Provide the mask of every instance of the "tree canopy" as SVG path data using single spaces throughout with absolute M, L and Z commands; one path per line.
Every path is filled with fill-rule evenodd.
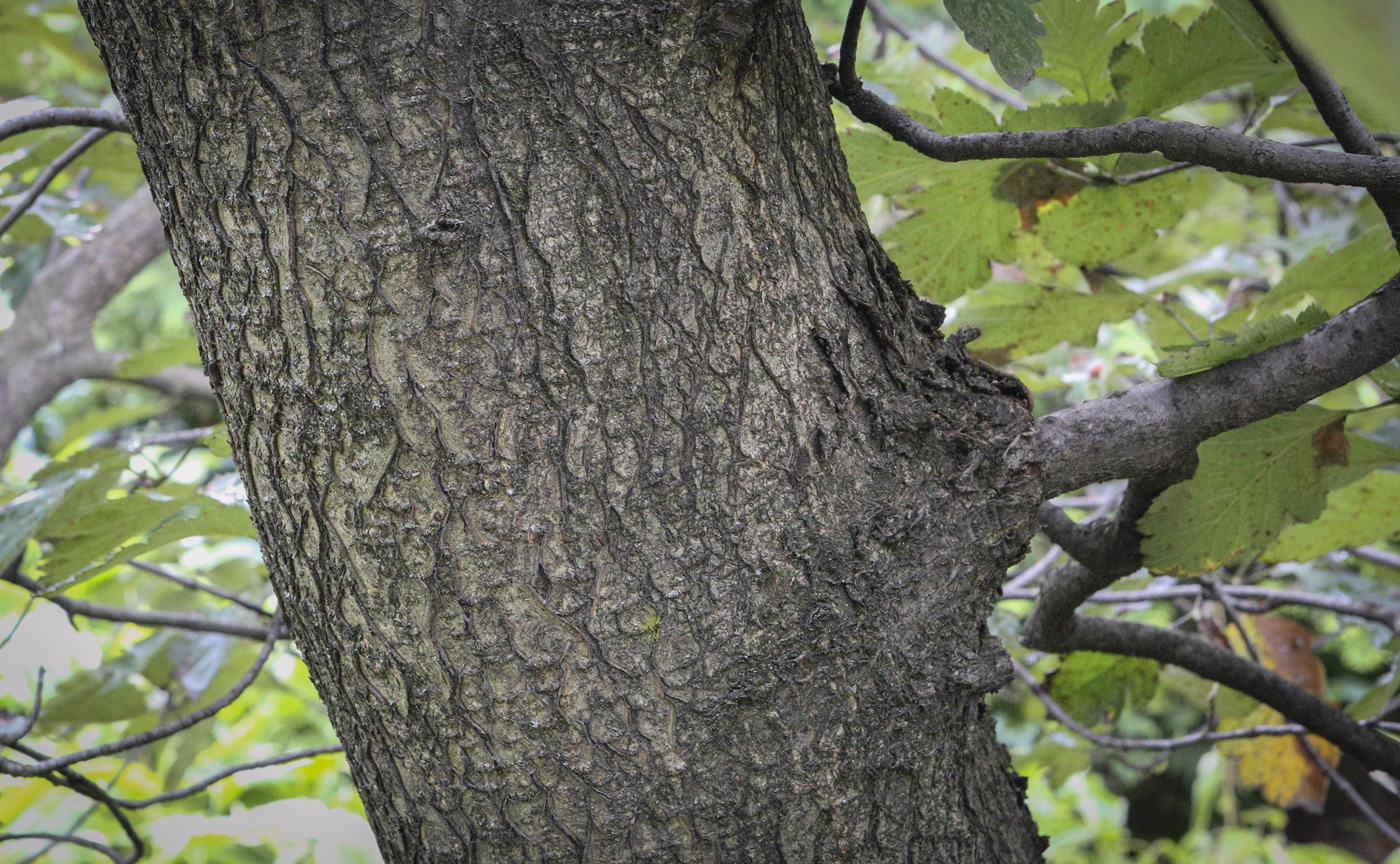
M 1400 117 L 1389 59 L 1400 37 L 1400 15 L 1386 3 L 1228 0 L 901 2 L 809 0 L 805 6 L 847 164 L 870 225 L 917 294 L 948 309 L 944 327 L 1002 387 L 1053 420 L 1006 459 L 1045 463 L 1050 500 L 1027 559 L 1009 573 L 988 628 L 1011 651 L 1015 680 L 989 699 L 1053 861 L 1385 861 L 1400 844 L 1400 802 L 1396 796 L 1400 620 L 1400 365 L 1369 314 L 1393 315 L 1400 180 L 1394 150 Z M 379 860 L 333 731 L 281 618 L 156 213 L 102 66 L 74 3 L 42 1 L 0 15 L 0 287 L 0 632 L 0 845 L 13 860 L 242 861 Z M 1118 442 L 1086 449 L 1090 428 Z

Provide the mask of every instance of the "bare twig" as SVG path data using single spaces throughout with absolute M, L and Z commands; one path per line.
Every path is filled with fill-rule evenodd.
M 1246 610 L 1256 614 L 1284 606 L 1298 606 L 1322 609 L 1379 623 L 1394 631 L 1400 631 L 1400 607 L 1389 606 L 1292 590 L 1244 585 L 1219 585 L 1219 592 L 1237 601 L 1246 601 L 1256 605 Z M 1198 599 L 1202 597 L 1202 587 L 1198 585 L 1182 585 L 1131 591 L 1096 591 L 1082 602 L 1100 605 L 1116 605 Z M 1037 600 L 1042 592 L 1021 588 L 1013 589 L 1009 587 L 1003 593 L 1002 600 Z
M 0 834 L 0 842 L 33 839 L 50 841 L 55 844 L 65 843 L 80 846 L 101 853 L 119 864 L 128 864 L 136 859 L 122 855 L 110 846 L 72 834 L 58 834 L 46 832 L 21 832 Z
M 238 605 L 262 616 L 270 618 L 273 614 L 258 604 L 216 586 L 137 560 L 126 562 L 130 567 L 190 589 L 207 593 Z
M 1101 587 L 1104 576 L 1092 573 L 1075 561 L 1054 570 L 1023 631 L 1023 644 L 1034 649 L 1064 653 L 1082 650 L 1146 658 L 1176 665 L 1207 679 L 1217 681 L 1271 706 L 1291 720 L 1333 742 L 1370 769 L 1379 769 L 1400 777 L 1400 744 L 1358 723 L 1322 699 L 1268 669 L 1199 638 L 1166 629 L 1132 622 L 1074 614 L 1081 602 Z
M 132 846 L 132 852 L 123 856 L 106 853 L 121 864 L 133 864 L 145 855 L 145 844 L 126 813 L 111 797 L 108 792 L 80 773 L 70 767 L 63 767 L 50 772 L 45 772 L 43 776 L 50 783 L 71 789 L 105 807 L 119 824 Z M 45 755 L 33 748 L 18 742 L 9 746 L 32 759 L 43 760 Z M 44 839 L 60 842 L 71 842 L 66 839 L 73 836 L 73 832 L 79 823 L 75 823 L 74 829 L 65 834 L 45 834 L 41 837 L 23 838 Z M 15 839 L 12 834 L 9 839 Z
M 1265 0 L 1248 0 L 1266 25 L 1295 70 L 1326 124 L 1345 152 L 1373 156 L 1381 154 L 1376 139 L 1352 109 L 1341 88 L 1322 65 L 1298 44 L 1283 28 Z M 1400 196 L 1393 191 L 1372 189 L 1373 197 L 1386 219 L 1393 236 L 1400 240 Z
M 283 764 L 290 762 L 327 754 L 343 752 L 343 745 L 327 745 L 294 751 L 265 759 L 241 763 L 214 774 L 198 782 L 154 797 L 138 800 L 117 798 L 113 799 L 118 805 L 128 809 L 141 809 L 192 795 L 201 791 L 224 779 L 243 771 Z
M 70 164 L 100 139 L 110 133 L 106 129 L 93 129 L 86 133 L 76 142 L 56 158 L 38 176 L 23 197 L 0 220 L 0 236 L 4 235 L 8 230 L 39 198 L 57 176 Z
M 47 593 L 44 585 L 19 574 L 8 572 L 0 576 L 0 581 L 7 581 L 53 603 L 69 615 L 149 627 L 167 627 L 197 632 L 210 632 L 257 640 L 286 638 L 288 634 L 282 626 L 269 628 L 263 626 L 222 621 L 195 614 L 129 609 L 102 605 L 69 597 L 60 593 Z
M 1293 735 L 1306 730 L 1299 724 L 1257 726 L 1218 732 L 1207 725 L 1187 735 L 1170 738 L 1123 738 L 1099 733 L 1080 723 L 1061 706 L 1027 668 L 1013 660 L 1013 668 L 1032 692 L 1044 705 L 1050 715 L 1075 734 L 1096 745 L 1115 749 L 1136 750 L 1168 751 L 1198 744 L 1270 736 Z
M 1375 827 L 1394 844 L 1400 845 L 1400 833 L 1383 817 L 1376 811 L 1359 791 L 1327 760 L 1323 758 L 1316 748 L 1305 736 L 1300 734 L 1296 737 L 1299 744 L 1312 762 L 1325 774 L 1334 785 L 1342 791 L 1371 823 Z
M 281 629 L 281 613 L 274 618 L 259 655 L 244 676 L 224 695 L 204 707 L 176 720 L 141 733 L 62 756 L 45 759 L 32 764 L 22 763 L 0 757 L 0 773 L 18 777 L 36 777 L 88 760 L 117 753 L 177 734 L 213 716 L 235 701 L 255 680 L 269 658 L 277 642 L 277 634 Z
M 0 747 L 11 745 L 27 736 L 36 723 L 42 707 L 42 703 L 45 668 L 41 665 L 38 669 L 34 700 L 23 724 L 15 732 L 0 734 Z
M 1400 570 L 1400 555 L 1375 546 L 1363 546 L 1350 549 L 1351 554 L 1367 562 L 1392 569 Z

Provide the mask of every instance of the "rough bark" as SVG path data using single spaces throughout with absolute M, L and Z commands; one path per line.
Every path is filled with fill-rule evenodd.
M 1008 660 L 983 626 L 1002 575 L 1033 532 L 1039 483 L 1005 468 L 1004 452 L 1031 420 L 1014 392 L 937 333 L 941 310 L 914 297 L 869 233 L 848 180 L 798 2 L 373 3 L 90 2 L 81 4 L 129 116 L 194 314 L 278 595 L 339 734 L 387 861 L 1033 861 L 1042 848 L 982 700 L 1011 676 Z

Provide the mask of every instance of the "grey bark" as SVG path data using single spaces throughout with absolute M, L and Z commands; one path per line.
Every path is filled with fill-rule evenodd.
M 82 6 L 132 126 L 196 318 L 207 370 L 222 404 L 275 587 L 346 753 L 387 861 L 712 861 L 1011 862 L 1039 860 L 1042 847 L 982 700 L 1011 676 L 1007 658 L 983 625 L 1006 567 L 1023 553 L 1041 495 L 1035 473 L 1008 470 L 1003 454 L 1031 420 L 1014 391 L 937 333 L 942 311 L 915 298 L 868 231 L 847 178 L 799 2 L 356 3 L 83 2 Z

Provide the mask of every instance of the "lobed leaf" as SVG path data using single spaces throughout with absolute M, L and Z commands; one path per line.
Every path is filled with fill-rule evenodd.
M 997 72 L 1009 84 L 1018 88 L 1024 87 L 1034 76 L 1035 70 L 1044 61 L 1038 39 L 1046 34 L 1046 30 L 1029 6 L 1038 0 L 945 0 L 945 7 L 949 15 L 962 30 L 969 45 L 987 54 Z

